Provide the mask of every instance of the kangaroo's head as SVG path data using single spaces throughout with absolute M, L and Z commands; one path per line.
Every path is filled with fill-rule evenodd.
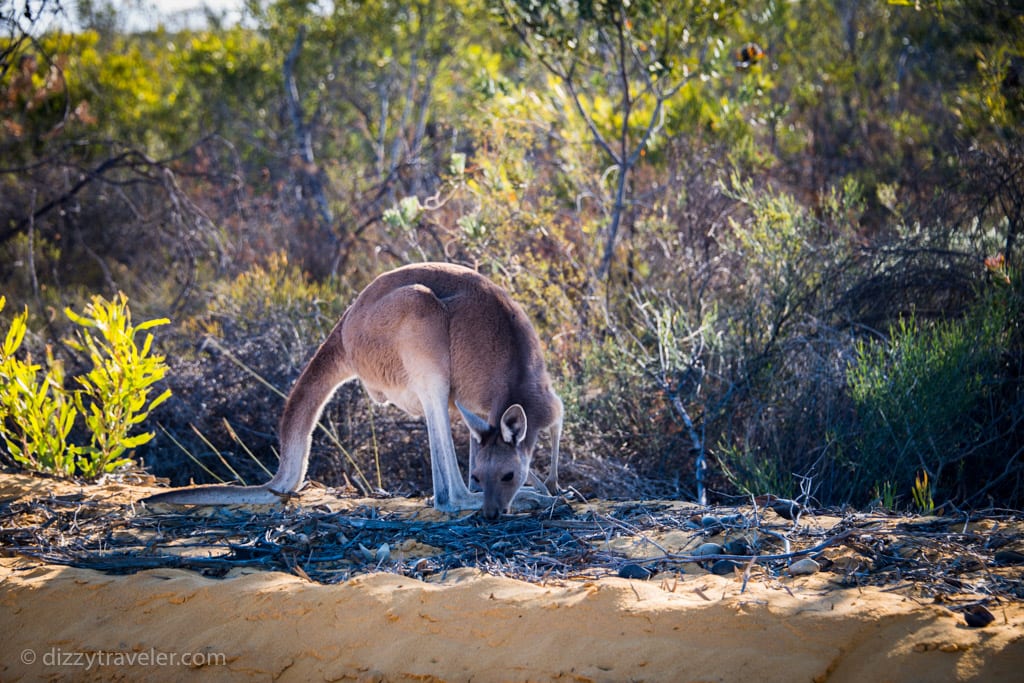
M 479 446 L 470 474 L 471 479 L 483 490 L 483 503 L 481 514 L 486 520 L 493 520 L 508 512 L 513 499 L 527 479 L 532 455 L 532 447 L 526 446 L 527 420 L 522 404 L 514 404 L 504 411 L 497 426 L 489 425 L 487 421 L 462 407 L 458 406 L 471 433 L 471 438 L 475 439 Z

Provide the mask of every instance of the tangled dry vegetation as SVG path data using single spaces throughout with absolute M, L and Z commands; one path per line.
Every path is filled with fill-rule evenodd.
M 451 519 L 415 499 L 338 497 L 337 492 L 313 485 L 294 504 L 273 508 L 260 507 L 148 509 L 133 502 L 147 493 L 151 478 L 85 488 L 38 486 L 26 496 L 28 475 L 4 475 L 8 481 L 0 508 L 0 536 L 4 554 L 29 556 L 46 562 L 118 574 L 163 567 L 187 568 L 215 578 L 242 571 L 269 570 L 291 573 L 318 583 L 335 583 L 369 572 L 388 572 L 428 581 L 443 579 L 449 570 L 468 567 L 490 574 L 541 584 L 594 580 L 609 576 L 658 581 L 670 591 L 681 574 L 713 573 L 731 575 L 741 582 L 780 582 L 784 577 L 821 572 L 833 587 L 877 586 L 922 601 L 934 601 L 962 614 L 969 625 L 984 625 L 994 605 L 1024 600 L 1024 513 L 1002 510 L 947 516 L 919 517 L 847 510 L 805 509 L 782 499 L 763 496 L 740 508 L 704 507 L 678 502 L 588 502 L 577 499 L 539 513 L 507 517 L 493 524 L 471 515 Z

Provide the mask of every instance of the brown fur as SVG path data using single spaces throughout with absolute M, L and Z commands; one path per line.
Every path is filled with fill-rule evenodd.
M 311 434 L 323 408 L 339 384 L 359 378 L 376 401 L 393 403 L 412 415 L 425 417 L 430 445 L 435 506 L 447 512 L 479 508 L 488 520 L 508 511 L 515 497 L 545 504 L 554 500 L 540 492 L 541 484 L 529 468 L 540 431 L 551 431 L 551 469 L 543 487 L 557 493 L 557 461 L 563 406 L 552 388 L 536 333 L 520 307 L 501 288 L 473 270 L 452 264 L 428 263 L 403 267 L 380 275 L 357 297 L 300 375 L 286 402 L 280 426 L 281 460 L 277 474 L 264 486 L 206 486 L 175 490 L 149 497 L 146 502 L 198 504 L 269 503 L 301 487 L 308 464 Z M 470 487 L 461 479 L 452 442 L 449 409 L 457 406 L 471 430 Z M 530 477 L 538 489 L 521 488 Z

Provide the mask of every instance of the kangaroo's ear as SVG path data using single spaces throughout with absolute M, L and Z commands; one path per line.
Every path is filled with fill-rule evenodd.
M 484 437 L 491 429 L 487 421 L 468 410 L 456 400 L 455 404 L 462 416 L 473 437 L 478 443 L 482 443 Z
M 526 438 L 527 420 L 523 407 L 519 404 L 514 404 L 505 411 L 501 418 L 500 423 L 501 434 L 504 441 L 509 444 L 518 446 Z

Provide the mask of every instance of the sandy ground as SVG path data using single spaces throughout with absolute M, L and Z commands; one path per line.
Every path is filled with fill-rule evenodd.
M 941 604 L 882 588 L 838 588 L 828 571 L 804 577 L 760 576 L 747 581 L 700 572 L 658 576 L 649 581 L 607 578 L 538 585 L 462 569 L 425 581 L 387 573 L 369 573 L 332 586 L 315 583 L 290 573 L 235 570 L 217 580 L 179 569 L 154 569 L 123 576 L 45 563 L 3 549 L 0 568 L 0 681 L 24 680 L 539 681 L 1024 681 L 1024 603 L 1004 600 L 989 606 L 996 621 L 983 628 L 968 627 L 962 615 Z M 26 498 L 71 485 L 19 475 L 0 475 L 0 499 Z M 113 492 L 134 501 L 152 489 L 117 484 Z

